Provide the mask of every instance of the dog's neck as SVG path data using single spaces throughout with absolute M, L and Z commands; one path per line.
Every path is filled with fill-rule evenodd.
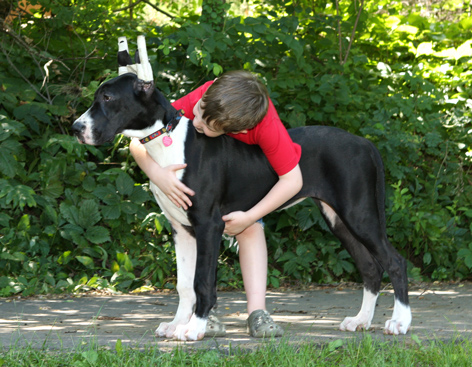
M 144 145 L 149 155 L 162 167 L 172 164 L 176 164 L 185 163 L 184 152 L 186 136 L 190 124 L 188 119 L 184 115 L 173 129 L 170 134 L 164 133 L 154 139 L 151 140 Z M 159 120 L 151 127 L 141 131 L 141 136 L 146 136 L 156 130 L 164 127 L 163 122 Z M 167 146 L 164 143 L 164 138 L 169 137 L 172 139 L 172 143 Z M 123 134 L 129 136 L 125 130 Z
M 151 141 L 159 137 L 164 134 L 170 134 L 176 126 L 177 126 L 184 114 L 183 110 L 179 111 L 177 111 L 177 114 L 169 121 L 165 124 L 165 126 L 159 129 L 142 139 L 139 141 L 143 144 L 149 143 Z M 167 137 L 167 143 L 170 140 L 169 146 L 171 144 L 172 140 L 171 141 L 168 135 Z M 163 141 L 164 139 L 164 143 L 165 145 L 165 140 L 166 138 L 164 135 Z

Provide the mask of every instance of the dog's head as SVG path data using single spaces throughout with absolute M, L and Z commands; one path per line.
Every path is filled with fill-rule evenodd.
M 92 106 L 72 124 L 72 131 L 80 142 L 92 145 L 100 145 L 106 142 L 112 141 L 117 134 L 124 133 L 128 136 L 142 138 L 149 134 L 148 130 L 160 124 L 164 125 L 172 112 L 170 104 L 154 86 L 154 82 L 145 82 L 139 79 L 136 75 L 129 73 L 115 78 L 101 85 L 96 92 Z

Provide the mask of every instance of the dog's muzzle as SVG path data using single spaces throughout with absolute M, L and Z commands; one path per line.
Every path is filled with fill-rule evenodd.
M 83 123 L 79 121 L 75 121 L 71 127 L 73 135 L 76 136 L 80 143 L 84 144 L 86 143 L 85 140 L 84 134 L 86 127 L 87 126 Z

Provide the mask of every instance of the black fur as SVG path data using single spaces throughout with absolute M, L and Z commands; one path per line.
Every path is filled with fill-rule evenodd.
M 364 281 L 365 288 L 375 294 L 379 292 L 383 270 L 387 272 L 393 284 L 396 299 L 408 306 L 406 262 L 390 243 L 386 236 L 384 173 L 381 157 L 375 146 L 367 140 L 337 128 L 322 126 L 310 126 L 288 130 L 292 140 L 302 146 L 300 165 L 303 177 L 303 188 L 288 204 L 300 198 L 311 197 L 320 208 L 323 202 L 327 204 L 338 214 L 333 224 L 326 218 L 328 225 L 354 259 Z M 222 216 L 232 211 L 247 210 L 259 202 L 276 182 L 278 178 L 259 147 L 248 145 L 228 136 L 210 138 L 196 132 L 190 123 L 185 142 L 185 155 L 187 166 L 182 181 L 197 193 L 192 198 L 193 205 L 187 210 L 191 226 L 188 230 L 197 240 L 197 261 L 194 287 L 197 297 L 195 312 L 198 317 L 206 318 L 216 301 L 216 267 L 224 224 Z M 90 111 L 94 121 L 94 137 L 99 145 L 126 129 L 140 129 L 152 125 L 156 119 L 161 119 L 165 125 L 175 116 L 176 111 L 158 89 L 144 90 L 134 75 L 126 74 L 106 83 L 99 88 Z M 82 128 L 78 120 L 74 129 L 80 140 Z

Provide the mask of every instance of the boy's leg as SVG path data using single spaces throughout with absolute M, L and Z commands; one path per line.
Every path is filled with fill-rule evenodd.
M 267 273 L 267 264 L 268 260 L 267 253 L 267 248 L 263 226 L 257 222 L 236 236 L 239 246 L 239 258 L 247 300 L 247 311 L 249 315 L 254 311 L 260 309 L 265 310 L 266 306 L 265 299 L 266 295 Z
M 256 337 L 261 337 L 282 336 L 284 332 L 282 328 L 273 321 L 266 309 L 267 261 L 268 263 L 267 248 L 263 225 L 257 222 L 235 237 L 239 245 L 239 256 L 243 279 L 247 300 L 247 308 L 249 317 L 247 321 L 248 329 L 251 336 Z

